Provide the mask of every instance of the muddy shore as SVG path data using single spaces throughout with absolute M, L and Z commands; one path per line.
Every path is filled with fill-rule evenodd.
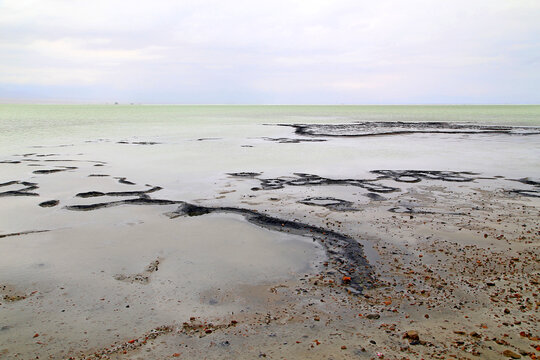
M 66 151 L 62 154 L 40 153 L 6 156 L 0 163 L 3 174 L 0 185 L 0 205 L 4 219 L 0 233 L 2 250 L 18 250 L 33 257 L 3 264 L 4 271 L 19 266 L 26 274 L 18 278 L 15 272 L 5 272 L 0 278 L 0 358 L 101 359 L 232 358 L 317 359 L 535 359 L 540 356 L 539 308 L 540 304 L 540 184 L 535 177 L 516 178 L 498 172 L 422 169 L 370 169 L 356 178 L 292 172 L 275 175 L 252 169 L 218 174 L 209 197 L 176 198 L 165 185 L 135 181 L 102 159 L 84 159 Z M 442 129 L 428 123 L 419 131 L 495 133 L 499 136 L 521 136 L 522 129 L 470 127 Z M 224 235 L 232 228 L 229 241 L 240 240 L 244 231 L 260 245 L 245 253 L 217 242 L 206 244 L 201 240 Z M 209 279 L 201 273 L 215 262 L 232 267 L 223 279 L 236 271 L 234 261 L 245 261 L 245 265 L 231 284 L 221 279 L 219 266 Z M 299 136 L 342 136 L 345 129 L 295 126 Z M 209 261 L 189 272 L 198 259 L 187 256 L 192 247 L 203 254 L 206 246 L 224 246 Z M 161 142 L 129 140 L 117 142 L 119 146 L 162 146 Z M 303 142 L 269 138 L 274 146 L 301 146 Z M 121 242 L 118 258 L 113 258 L 112 242 Z M 75 279 L 52 275 L 68 271 L 71 265 Z M 188 239 L 191 247 L 175 248 L 178 239 Z M 87 254 L 74 252 L 80 238 L 86 250 Z M 324 141 L 305 141 L 311 146 L 326 146 Z M 283 258 L 276 269 L 273 256 Z M 214 227 L 219 230 L 205 234 L 202 230 Z M 355 125 L 352 129 L 358 133 L 366 129 Z M 274 254 L 277 242 L 285 247 Z M 276 278 L 267 272 L 282 270 Z M 152 251 L 144 243 L 156 243 Z M 296 258 L 305 265 L 293 266 Z M 56 254 L 47 255 L 49 245 Z M 96 249 L 92 244 L 103 241 Z

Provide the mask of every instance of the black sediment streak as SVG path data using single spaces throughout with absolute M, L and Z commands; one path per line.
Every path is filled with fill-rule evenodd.
M 159 144 L 161 143 L 149 141 L 130 142 L 126 141 L 119 141 L 118 144 L 124 144 L 141 145 L 154 145 Z
M 342 275 L 351 277 L 350 287 L 357 292 L 361 292 L 365 288 L 373 287 L 375 284 L 375 278 L 371 267 L 365 258 L 362 246 L 354 239 L 339 233 L 329 230 L 295 221 L 286 220 L 262 214 L 252 210 L 232 207 L 204 207 L 184 202 L 180 202 L 181 204 L 177 210 L 166 215 L 172 218 L 180 216 L 198 216 L 216 212 L 221 213 L 229 213 L 238 214 L 244 216 L 247 221 L 256 225 L 275 231 L 284 231 L 295 235 L 310 236 L 324 247 L 329 258 L 335 267 Z M 336 280 L 341 281 L 341 276 Z
M 24 231 L 16 233 L 0 234 L 0 238 L 10 237 L 14 236 L 18 236 L 23 235 L 35 233 L 41 233 L 51 231 L 49 230 L 31 230 L 29 231 Z
M 39 196 L 39 194 L 30 191 L 32 191 L 38 189 L 38 187 L 36 183 L 29 182 L 23 181 L 11 181 L 4 183 L 0 184 L 0 187 L 18 184 L 22 185 L 24 187 L 21 189 L 8 191 L 0 192 L 0 197 L 15 196 Z
M 18 184 L 21 182 L 17 181 L 7 181 L 9 182 L 1 183 L 0 182 L 0 187 L 4 186 L 15 185 L 13 184 Z
M 60 172 L 77 169 L 77 167 L 72 167 L 74 166 L 66 167 L 68 166 L 56 169 L 37 170 L 33 171 L 34 174 L 48 174 Z
M 266 140 L 267 141 L 271 141 L 279 143 L 292 143 L 311 142 L 323 142 L 327 141 L 326 139 L 322 139 L 304 138 L 277 138 L 263 137 L 262 139 Z
M 261 175 L 263 173 L 257 172 L 237 172 L 235 173 L 228 173 L 228 175 L 235 177 L 254 178 Z
M 162 188 L 158 186 L 157 186 L 148 190 L 142 191 L 135 191 L 113 192 L 103 192 L 93 191 L 81 193 L 76 194 L 76 197 L 88 198 L 90 197 L 113 196 L 144 196 L 150 193 L 152 193 L 161 190 Z
M 536 186 L 540 187 L 540 181 L 536 181 L 529 178 L 520 178 L 522 179 L 513 180 L 524 184 Z
M 195 140 L 197 141 L 207 141 L 218 140 L 222 140 L 222 138 L 208 137 L 210 138 L 199 138 Z
M 143 198 L 129 199 L 125 200 L 108 202 L 92 204 L 84 205 L 73 205 L 67 206 L 64 208 L 68 210 L 79 211 L 88 211 L 117 206 L 124 205 L 168 205 L 181 203 L 180 201 L 176 201 L 163 199 L 154 199 L 142 197 Z
M 35 174 L 48 174 L 55 173 L 59 172 L 66 171 L 66 169 L 49 169 L 47 170 L 37 170 L 32 172 Z
M 521 190 L 515 189 L 517 190 L 511 190 L 510 192 L 518 194 L 523 196 L 530 197 L 536 197 L 540 198 L 540 189 L 538 190 Z

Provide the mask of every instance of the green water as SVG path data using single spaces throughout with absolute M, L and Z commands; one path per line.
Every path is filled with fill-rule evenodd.
M 241 125 L 271 123 L 344 123 L 356 121 L 432 121 L 469 122 L 489 124 L 540 125 L 540 105 L 516 106 L 320 106 L 226 106 L 140 105 L 16 105 L 6 104 L 0 106 L 0 150 L 10 144 L 15 145 L 75 141 L 83 138 L 135 136 L 159 136 L 185 133 L 186 128 L 233 125 Z
M 295 106 L 254 106 L 216 105 L 212 106 L 180 105 L 0 105 L 0 117 L 2 129 L 16 122 L 20 126 L 61 124 L 68 125 L 91 124 L 109 122 L 123 122 L 191 120 L 227 120 L 248 121 L 252 120 L 281 121 L 286 117 L 303 118 L 312 122 L 337 121 L 433 121 L 476 122 L 497 124 L 540 125 L 540 105 L 438 106 Z

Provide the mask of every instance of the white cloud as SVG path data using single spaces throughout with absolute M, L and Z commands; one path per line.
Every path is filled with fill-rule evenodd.
M 539 80 L 540 44 L 540 1 L 480 0 L 476 1 L 412 0 L 407 1 L 325 0 L 224 1 L 212 0 L 187 1 L 155 0 L 151 2 L 55 0 L 0 0 L 0 83 L 5 90 L 10 84 L 92 86 L 97 90 L 114 88 L 120 98 L 138 94 L 140 101 L 161 101 L 155 98 L 156 89 L 176 100 L 175 94 L 201 93 L 200 102 L 222 102 L 219 97 L 223 88 L 237 94 L 237 102 L 259 101 L 265 97 L 277 102 L 324 101 L 324 97 L 359 103 L 382 99 L 388 102 L 445 102 L 445 97 L 467 97 L 467 89 L 481 89 L 484 101 L 514 96 L 510 101 L 519 102 L 514 94 L 529 95 L 525 102 L 540 101 L 540 85 L 531 85 L 531 81 Z M 508 93 L 508 81 L 524 91 Z

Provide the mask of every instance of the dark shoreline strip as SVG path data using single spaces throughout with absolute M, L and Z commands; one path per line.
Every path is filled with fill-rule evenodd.
M 304 136 L 317 137 L 356 137 L 425 134 L 495 134 L 518 135 L 536 135 L 540 134 L 540 127 L 484 125 L 458 123 L 436 122 L 381 122 L 373 121 L 371 122 L 360 122 L 344 124 L 268 124 L 295 128 L 295 134 Z

